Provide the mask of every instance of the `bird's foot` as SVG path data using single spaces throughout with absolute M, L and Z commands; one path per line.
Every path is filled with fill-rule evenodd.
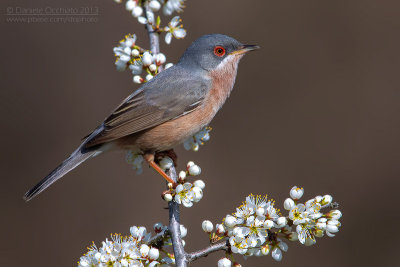
M 155 170 L 169 183 L 171 183 L 173 188 L 175 188 L 177 185 L 173 179 L 166 174 L 154 160 L 154 155 L 152 154 L 145 154 L 144 157 L 147 162 L 148 162 L 149 166 L 153 168 Z

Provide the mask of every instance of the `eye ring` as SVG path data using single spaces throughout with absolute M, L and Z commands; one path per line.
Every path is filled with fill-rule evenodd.
M 225 48 L 224 48 L 221 46 L 216 46 L 214 49 L 214 54 L 219 57 L 223 57 L 224 56 L 226 52 Z

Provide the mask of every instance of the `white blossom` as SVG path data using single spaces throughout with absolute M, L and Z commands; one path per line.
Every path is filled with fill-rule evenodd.
M 173 36 L 174 37 L 177 39 L 181 39 L 185 37 L 186 35 L 186 31 L 187 30 L 183 29 L 183 26 L 178 24 L 182 21 L 181 20 L 179 16 L 175 16 L 164 29 L 165 32 L 167 32 L 165 38 L 165 42 L 168 44 L 170 44 Z
M 137 174 L 143 173 L 142 172 L 142 164 L 144 160 L 144 159 L 140 151 L 128 151 L 126 154 L 126 161 L 130 164 L 131 164 L 133 169 L 136 170 Z
M 200 146 L 200 145 L 204 145 L 204 143 L 210 139 L 210 134 L 208 133 L 212 130 L 211 127 L 205 127 L 193 136 L 184 141 L 184 148 L 187 150 L 199 151 L 198 150 Z
M 174 12 L 178 12 L 182 11 L 183 7 L 184 0 L 169 0 L 164 4 L 163 9 L 164 16 L 165 15 L 170 15 Z

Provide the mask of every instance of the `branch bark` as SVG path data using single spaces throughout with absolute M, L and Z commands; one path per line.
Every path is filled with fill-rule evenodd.
M 148 33 L 150 45 L 150 49 L 154 56 L 155 55 L 160 53 L 159 38 L 159 33 L 153 29 L 153 27 L 150 23 L 146 23 L 146 29 Z M 144 12 L 145 17 L 148 19 L 147 12 L 150 11 L 151 13 L 149 6 L 149 1 L 146 1 L 143 6 Z M 158 69 L 158 70 L 160 73 L 163 69 L 162 65 L 160 65 Z
M 204 249 L 191 253 L 186 255 L 187 261 L 190 262 L 194 261 L 202 257 L 205 257 L 214 252 L 222 250 L 228 251 L 229 247 L 228 244 L 228 240 L 221 242 L 211 245 L 208 247 Z
M 180 219 L 179 204 L 173 200 L 168 203 L 169 211 L 169 231 L 171 236 L 176 266 L 181 267 L 186 267 L 188 262 L 184 249 L 181 236 L 180 229 Z M 177 177 L 176 171 L 174 166 L 168 170 L 167 174 L 177 183 Z

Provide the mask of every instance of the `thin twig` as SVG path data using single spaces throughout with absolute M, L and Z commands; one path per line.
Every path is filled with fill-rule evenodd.
M 168 229 L 165 230 L 157 234 L 151 238 L 150 239 L 147 243 L 148 245 L 155 246 L 157 247 L 159 243 L 164 241 L 163 240 L 170 234 Z
M 168 203 L 169 211 L 169 229 L 172 241 L 173 249 L 175 258 L 175 262 L 176 266 L 181 267 L 186 267 L 188 262 L 184 249 L 181 236 L 180 229 L 180 218 L 179 205 L 173 200 Z M 177 180 L 177 176 L 176 171 L 174 166 L 168 170 L 167 174 L 176 182 Z
M 148 33 L 149 37 L 150 45 L 150 49 L 154 56 L 160 53 L 159 38 L 159 33 L 153 29 L 153 27 L 150 23 L 146 23 L 146 29 Z M 143 6 L 144 10 L 144 14 L 147 19 L 148 19 L 147 14 L 148 11 L 150 11 L 149 4 L 149 3 L 150 2 L 146 1 Z M 158 69 L 158 70 L 160 73 L 163 69 L 162 65 L 160 65 Z
M 211 253 L 218 251 L 223 250 L 227 251 L 229 248 L 228 244 L 228 240 L 221 242 L 211 245 L 210 246 L 206 248 L 186 255 L 188 262 L 191 262 L 198 259 L 199 258 L 208 256 Z

